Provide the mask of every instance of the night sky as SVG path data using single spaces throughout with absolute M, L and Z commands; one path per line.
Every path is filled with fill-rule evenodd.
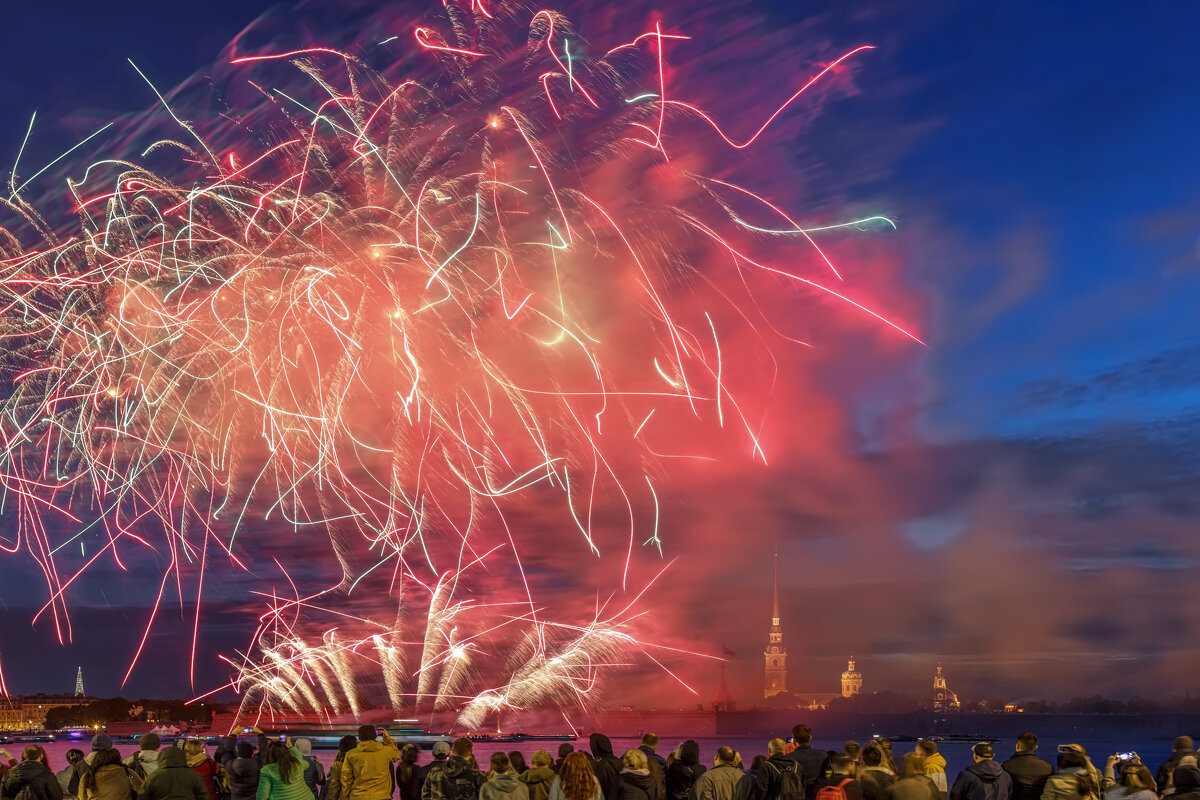
M 847 657 L 856 656 L 867 688 L 921 692 L 940 660 L 960 695 L 1024 699 L 1092 694 L 1163 696 L 1194 689 L 1200 641 L 1192 572 L 1200 563 L 1200 327 L 1195 306 L 1200 295 L 1200 54 L 1193 42 L 1200 10 L 1185 1 L 1145 5 L 1075 2 L 937 2 L 747 2 L 693 25 L 715 40 L 739 16 L 751 30 L 776 29 L 765 44 L 839 53 L 864 41 L 878 46 L 854 70 L 852 91 L 832 93 L 793 126 L 785 151 L 802 183 L 796 193 L 817 216 L 887 214 L 900 230 L 841 251 L 851 261 L 858 246 L 877 275 L 862 274 L 880 302 L 919 331 L 929 348 L 912 347 L 860 325 L 818 340 L 771 407 L 773 457 L 767 467 L 733 454 L 711 468 L 680 467 L 664 493 L 664 547 L 677 564 L 649 595 L 644 634 L 712 653 L 731 648 L 730 687 L 745 706 L 759 696 L 770 605 L 771 554 L 778 548 L 784 628 L 794 689 L 831 692 Z M 39 121 L 22 163 L 45 163 L 107 119 L 148 109 L 155 98 L 124 60 L 129 57 L 162 88 L 204 72 L 241 29 L 272 8 L 274 29 L 315 14 L 316 4 L 285 5 L 240 0 L 202 3 L 22 3 L 5 11 L 6 45 L 0 53 L 0 164 L 11 165 L 32 111 Z M 71 593 L 76 642 L 59 647 L 49 624 L 28 625 L 46 591 L 28 558 L 0 553 L 0 658 L 10 691 L 68 691 L 81 664 L 94 694 L 186 695 L 191 601 L 176 602 L 150 638 L 151 656 L 119 687 L 161 572 L 123 573 L 105 563 Z M 206 609 L 195 688 L 204 691 L 227 679 L 214 654 L 246 646 L 253 610 L 239 593 L 279 577 L 214 577 L 214 603 Z M 606 578 L 547 552 L 547 591 L 595 595 Z M 611 696 L 643 703 L 667 692 L 682 705 L 698 700 L 641 666 Z M 760 120 L 804 74 L 750 86 L 731 108 Z M 673 662 L 707 700 L 716 687 L 710 662 Z M 688 29 L 688 16 L 663 5 L 665 19 Z M 791 63 L 773 50 L 766 63 Z M 574 14 L 586 36 L 588 15 Z

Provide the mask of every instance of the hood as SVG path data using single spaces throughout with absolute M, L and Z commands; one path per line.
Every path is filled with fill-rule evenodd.
M 941 752 L 929 755 L 925 760 L 926 773 L 930 772 L 930 767 L 936 767 L 938 771 L 945 771 L 947 763 Z
M 610 739 L 605 735 L 601 733 L 593 733 L 589 738 L 590 749 L 593 757 L 598 758 L 604 756 L 614 756 L 613 749 Z
M 185 761 L 188 767 L 197 767 L 206 763 L 209 759 L 209 755 L 204 751 L 200 752 L 190 756 L 185 756 Z
M 462 775 L 463 773 L 472 771 L 471 765 L 467 760 L 455 755 L 451 755 L 445 762 L 445 774 L 449 777 L 456 777 Z
M 360 742 L 355 749 L 358 751 L 369 753 L 378 752 L 383 750 L 383 746 L 379 741 L 371 740 L 373 741 Z
M 993 759 L 986 759 L 970 766 L 967 770 L 976 776 L 985 783 L 995 783 L 1004 772 L 1000 764 Z
M 655 796 L 653 791 L 656 787 L 656 783 L 649 773 L 649 770 L 633 770 L 626 768 L 620 773 L 622 782 L 623 781 L 647 792 L 651 796 Z
M 692 766 L 699 763 L 699 746 L 697 742 L 693 740 L 686 740 L 681 744 L 679 761 L 686 766 Z
M 509 773 L 505 773 L 493 776 L 487 783 L 491 788 L 492 792 L 504 795 L 510 795 L 520 793 L 528 793 L 518 780 L 516 775 Z
M 160 766 L 164 768 L 178 768 L 187 766 L 187 759 L 181 748 L 171 746 L 160 752 L 159 759 Z

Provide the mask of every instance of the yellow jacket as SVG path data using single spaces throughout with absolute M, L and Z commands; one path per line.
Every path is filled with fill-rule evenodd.
M 340 800 L 391 800 L 394 789 L 391 764 L 400 758 L 400 753 L 393 740 L 387 738 L 383 743 L 376 741 L 360 742 L 355 749 L 345 753 L 340 776 Z

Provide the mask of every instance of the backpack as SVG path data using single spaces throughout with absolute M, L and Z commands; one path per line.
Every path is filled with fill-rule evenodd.
M 147 776 L 144 766 L 141 761 L 140 757 L 135 754 L 133 757 L 133 763 L 123 763 L 122 765 L 130 782 L 131 790 L 131 796 L 136 799 L 143 787 Z
M 844 787 L 853 779 L 847 778 L 835 785 L 831 785 L 823 787 L 815 794 L 814 800 L 848 800 L 846 791 Z
M 774 800 L 805 800 L 806 795 L 804 782 L 801 777 L 798 764 L 794 764 L 790 769 L 780 770 L 772 765 L 780 773 L 777 788 Z

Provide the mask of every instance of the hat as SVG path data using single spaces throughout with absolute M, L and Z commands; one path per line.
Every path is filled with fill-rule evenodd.
M 451 747 L 449 743 L 444 741 L 436 741 L 432 747 L 432 752 L 434 756 L 448 756 L 451 751 Z
M 295 740 L 294 745 L 301 754 L 306 757 L 311 756 L 312 750 L 312 745 L 310 740 L 305 738 L 300 738 Z
M 91 747 L 92 751 L 97 751 L 112 748 L 113 744 L 112 739 L 106 734 L 101 733 L 94 736 L 91 742 Z
M 994 757 L 995 753 L 994 749 L 991 743 L 983 741 L 976 744 L 972 749 L 975 756 L 982 758 L 990 758 Z

